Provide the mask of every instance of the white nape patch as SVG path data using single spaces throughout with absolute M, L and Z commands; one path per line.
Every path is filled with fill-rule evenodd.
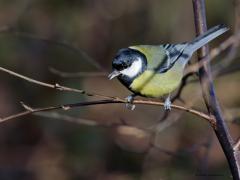
M 135 77 L 141 70 L 142 68 L 142 62 L 140 58 L 139 58 L 133 62 L 131 66 L 119 72 L 122 74 L 127 76 L 131 78 Z

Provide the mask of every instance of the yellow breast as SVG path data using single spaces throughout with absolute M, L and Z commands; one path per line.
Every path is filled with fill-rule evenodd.
M 164 73 L 156 73 L 153 71 L 146 70 L 144 73 L 139 76 L 132 82 L 130 86 L 131 90 L 144 96 L 151 97 L 160 97 L 168 94 L 175 90 L 179 85 L 181 81 L 183 74 L 182 69 L 178 67 L 179 66 L 175 64 L 170 70 Z

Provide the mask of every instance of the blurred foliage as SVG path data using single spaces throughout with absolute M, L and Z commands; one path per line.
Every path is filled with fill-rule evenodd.
M 222 151 L 208 124 L 197 117 L 182 113 L 179 121 L 157 133 L 155 140 L 158 148 L 150 146 L 152 139 L 148 132 L 137 134 L 120 131 L 116 126 L 123 121 L 129 125 L 143 129 L 159 126 L 162 111 L 159 107 L 143 106 L 137 106 L 136 111 L 128 111 L 124 105 L 104 105 L 81 108 L 67 112 L 58 112 L 76 117 L 95 120 L 104 126 L 86 126 L 60 120 L 35 116 L 31 116 L 2 123 L 0 127 L 0 179 L 6 180 L 11 179 L 51 180 L 56 179 L 63 180 L 90 179 L 119 180 L 146 179 L 150 180 L 161 179 L 197 179 L 206 175 L 212 175 L 217 179 L 229 179 L 230 175 L 226 161 Z M 110 72 L 112 58 L 118 49 L 135 44 L 155 44 L 171 42 L 173 43 L 191 40 L 194 36 L 194 29 L 192 4 L 190 0 L 141 0 L 50 0 L 0 0 L 0 28 L 7 26 L 12 27 L 10 32 L 0 32 L 0 66 L 10 69 L 27 76 L 46 82 L 63 84 L 68 86 L 113 96 L 126 97 L 129 93 L 118 81 L 108 81 L 107 77 L 62 78 L 50 72 L 49 66 L 65 72 L 77 72 L 100 71 L 86 57 L 94 59 L 106 72 Z M 0 72 L 0 114 L 4 116 L 21 111 L 20 101 L 35 107 L 77 102 L 92 99 L 78 94 L 61 92 L 33 85 L 4 73 Z M 213 42 L 210 46 L 216 46 L 232 33 L 234 18 L 234 6 L 233 1 L 221 0 L 206 0 L 209 27 L 222 23 L 227 24 L 231 29 L 229 33 Z M 234 107 L 239 115 L 240 96 L 238 92 L 239 83 L 239 72 L 235 71 L 216 79 L 217 92 L 225 111 Z M 189 85 L 184 91 L 183 98 L 187 101 L 192 99 L 189 95 L 200 88 L 197 83 Z M 235 138 L 239 136 L 239 124 L 233 124 L 228 123 Z M 204 105 L 200 99 L 194 103 L 194 108 L 205 109 Z M 240 65 L 237 57 L 230 69 Z M 207 151 L 203 145 L 210 142 L 210 147 Z M 173 110 L 171 119 L 180 112 Z M 216 61 L 221 61 L 222 57 L 218 57 Z

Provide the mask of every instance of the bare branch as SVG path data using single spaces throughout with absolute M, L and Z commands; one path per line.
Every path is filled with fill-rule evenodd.
M 81 102 L 77 103 L 60 105 L 41 108 L 33 108 L 27 105 L 22 103 L 23 107 L 27 110 L 13 115 L 12 115 L 2 118 L 0 118 L 0 122 L 8 121 L 9 120 L 14 119 L 28 115 L 35 113 L 48 111 L 61 109 L 64 110 L 69 110 L 78 107 L 94 105 L 112 104 L 115 103 L 126 103 L 128 102 L 124 99 L 116 98 L 115 99 L 111 99 L 94 101 Z M 188 112 L 195 115 L 200 117 L 206 120 L 214 127 L 215 127 L 215 119 L 210 116 L 207 115 L 202 112 L 192 109 L 177 105 L 171 105 L 171 108 L 183 111 Z M 153 105 L 160 106 L 164 106 L 164 103 L 162 102 L 152 101 L 138 100 L 134 100 L 133 103 L 136 104 Z
M 221 110 L 216 95 L 213 83 L 211 71 L 209 63 L 209 59 L 208 61 L 203 61 L 202 58 L 205 57 L 209 58 L 209 53 L 208 46 L 204 46 L 198 53 L 199 61 L 203 63 L 203 67 L 199 69 L 199 76 L 202 89 L 202 94 L 207 108 L 210 115 L 214 116 L 216 119 L 216 124 L 217 126 L 215 130 L 215 133 L 219 141 L 227 159 L 229 164 L 232 175 L 234 179 L 240 179 L 240 172 L 239 165 L 232 146 L 233 145 L 233 141 L 228 129 L 228 128 L 223 118 Z M 193 0 L 194 17 L 196 30 L 197 34 L 201 34 L 205 32 L 207 29 L 206 20 L 205 5 L 205 1 L 203 0 Z
M 68 108 L 72 108 L 76 106 L 82 106 L 99 104 L 120 103 L 127 103 L 125 99 L 122 99 L 118 97 L 112 97 L 93 93 L 89 93 L 83 90 L 75 89 L 64 86 L 60 86 L 59 84 L 51 84 L 39 81 L 22 75 L 14 72 L 10 70 L 0 67 L 0 71 L 2 71 L 14 76 L 20 78 L 29 82 L 35 84 L 46 87 L 62 91 L 76 92 L 79 93 L 89 96 L 94 96 L 104 98 L 108 100 L 104 100 L 96 101 L 79 103 L 60 106 L 58 106 L 43 108 L 32 109 L 28 106 L 22 103 L 23 106 L 27 111 L 14 115 L 4 118 L 0 119 L 0 122 L 12 119 L 30 114 L 37 112 L 53 110 L 57 109 L 61 109 L 68 110 Z M 213 127 L 214 127 L 214 120 L 210 117 L 205 115 L 205 114 L 195 110 L 181 106 L 175 105 L 173 105 L 170 107 L 181 110 L 186 111 L 199 116 L 205 119 L 209 120 Z M 163 106 L 164 104 L 165 103 L 154 101 L 153 101 L 133 100 L 133 103 L 138 104 L 159 105 Z
M 107 96 L 95 93 L 90 93 L 80 89 L 71 88 L 64 86 L 59 85 L 58 83 L 52 84 L 39 81 L 28 77 L 7 69 L 2 67 L 0 67 L 0 71 L 2 71 L 19 78 L 25 80 L 29 82 L 37 85 L 54 89 L 61 91 L 65 91 L 78 93 L 83 94 L 88 96 L 92 96 L 99 97 L 107 99 L 114 99 L 114 97 Z
M 40 108 L 32 109 L 24 104 L 22 104 L 23 106 L 27 111 L 22 112 L 5 118 L 0 119 L 0 123 L 1 122 L 8 120 L 13 119 L 30 114 L 37 112 L 61 109 L 67 110 L 77 106 L 77 107 L 82 106 L 99 104 L 120 103 L 127 103 L 125 99 L 123 99 L 116 97 L 112 97 L 93 93 L 89 93 L 83 90 L 75 89 L 64 86 L 60 86 L 59 84 L 51 84 L 39 81 L 36 80 L 22 75 L 9 70 L 4 68 L 0 67 L 0 71 L 2 71 L 14 76 L 20 78 L 29 82 L 35 84 L 46 87 L 62 91 L 76 92 L 79 93 L 89 96 L 93 96 L 100 97 L 107 99 L 108 99 L 108 101 L 106 100 L 96 101 L 71 104 L 61 106 L 57 106 L 44 108 Z M 210 117 L 205 115 L 205 114 L 195 110 L 181 106 L 176 105 L 172 105 L 172 109 L 173 108 L 185 111 L 199 116 L 203 118 L 208 120 L 214 128 L 214 120 Z M 135 104 L 161 105 L 162 107 L 165 103 L 154 101 L 153 101 L 133 100 Z

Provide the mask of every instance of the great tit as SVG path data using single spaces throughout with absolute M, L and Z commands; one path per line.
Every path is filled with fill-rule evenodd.
M 184 69 L 191 57 L 194 52 L 209 42 L 222 34 L 229 29 L 224 25 L 219 25 L 210 29 L 203 34 L 197 37 L 191 42 L 176 44 L 150 45 L 139 45 L 131 46 L 127 48 L 120 49 L 117 53 L 112 63 L 113 72 L 109 76 L 110 80 L 117 76 L 121 83 L 134 93 L 126 98 L 129 103 L 133 102 L 133 98 L 138 95 L 146 97 L 152 97 L 157 98 L 162 97 L 168 95 L 165 100 L 164 107 L 167 111 L 171 109 L 170 93 L 176 89 L 181 82 L 183 75 Z

